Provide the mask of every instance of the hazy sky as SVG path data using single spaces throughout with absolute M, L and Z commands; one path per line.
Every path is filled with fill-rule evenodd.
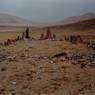
M 95 12 L 95 0 L 0 0 L 0 13 L 7 13 L 16 15 L 30 20 L 38 22 L 40 21 L 41 22 L 47 22 L 58 21 L 63 20 L 63 19 L 68 17 L 82 14 L 90 12 Z

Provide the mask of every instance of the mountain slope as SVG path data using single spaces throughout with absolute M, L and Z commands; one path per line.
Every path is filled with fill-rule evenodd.
M 86 30 L 91 29 L 95 29 L 95 19 L 91 19 L 89 20 L 81 21 L 77 23 L 67 25 L 63 26 L 66 27 L 74 29 L 88 29 Z
M 19 17 L 7 14 L 0 14 L 0 26 L 28 26 L 26 25 L 32 26 L 32 22 Z
M 79 16 L 75 16 L 67 18 L 61 21 L 50 23 L 45 23 L 41 25 L 46 26 L 48 26 L 46 27 L 51 26 L 59 26 L 64 25 L 77 23 L 83 21 L 88 20 L 95 19 L 95 13 L 87 13 Z
M 64 20 L 63 23 L 64 24 L 70 24 L 82 21 L 87 20 L 94 19 L 95 17 L 95 13 L 88 13 L 86 14 L 82 14 L 84 15 L 70 17 Z
M 72 24 L 60 25 L 56 25 L 51 27 L 54 28 L 61 28 L 65 30 L 66 29 L 72 30 L 70 29 L 77 30 L 86 30 L 95 29 L 95 19 L 89 19 L 91 20 L 86 20 L 78 22 Z
M 72 24 L 82 21 L 88 20 L 95 19 L 95 14 L 93 13 L 89 13 L 79 16 L 70 17 L 68 18 L 63 21 L 61 21 L 53 23 L 35 23 L 31 21 L 29 21 L 20 17 L 15 16 L 7 14 L 0 14 L 0 26 L 35 26 L 40 27 L 44 27 L 48 26 L 46 27 L 51 26 L 56 26 L 60 25 L 58 26 L 63 25 Z

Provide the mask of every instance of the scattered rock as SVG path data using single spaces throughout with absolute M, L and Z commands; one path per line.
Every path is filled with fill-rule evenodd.
M 15 61 L 16 56 L 15 55 L 13 56 L 9 56 L 6 58 L 10 61 Z
M 0 62 L 5 61 L 7 56 L 3 54 L 0 54 Z
M 1 68 L 1 71 L 6 71 L 6 68 Z
M 15 91 L 14 93 L 11 93 L 11 95 L 16 95 Z
M 50 61 L 49 63 L 53 64 L 55 62 L 51 60 Z
M 67 53 L 63 52 L 58 54 L 57 54 L 52 57 L 53 58 L 58 58 L 62 57 L 67 56 Z
M 16 85 L 18 83 L 16 81 L 12 81 L 11 83 L 12 85 Z

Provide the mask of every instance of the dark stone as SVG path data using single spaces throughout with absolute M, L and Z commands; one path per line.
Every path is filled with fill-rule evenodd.
M 58 58 L 67 56 L 67 53 L 63 52 L 58 54 L 57 54 L 52 57 L 54 58 Z
M 30 38 L 29 33 L 29 29 L 28 26 L 25 32 L 25 38 L 29 39 Z
M 1 68 L 1 71 L 6 71 L 6 68 Z
M 12 93 L 11 95 L 16 95 L 16 93 Z
M 82 62 L 81 67 L 82 69 L 86 67 L 86 64 L 83 64 Z

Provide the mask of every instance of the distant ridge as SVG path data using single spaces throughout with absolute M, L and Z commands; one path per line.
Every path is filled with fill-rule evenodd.
M 57 25 L 50 27 L 53 28 L 59 28 L 60 29 L 61 28 L 65 30 L 65 29 L 72 30 L 90 30 L 94 29 L 95 31 L 95 19 L 89 19 L 91 20 L 86 20 L 74 23 L 70 24 L 62 25 Z
M 25 19 L 20 17 L 8 14 L 6 14 L 0 13 L 0 26 L 23 26 L 27 27 L 25 26 L 36 27 L 45 27 L 54 26 L 58 26 L 63 25 L 63 26 L 68 24 L 72 24 L 87 20 L 95 19 L 95 13 L 87 13 L 79 16 L 75 16 L 67 18 L 65 20 L 57 22 L 49 23 L 36 23 Z
M 75 16 L 67 18 L 63 21 L 63 24 L 70 24 L 75 23 L 86 20 L 94 19 L 95 17 L 95 13 L 87 13 L 79 16 Z
M 7 14 L 0 14 L 0 26 L 32 26 L 33 25 L 32 22 L 27 20 L 20 17 Z
M 88 20 L 95 19 L 95 13 L 85 13 L 87 14 L 83 14 L 79 16 L 77 16 L 69 17 L 61 21 L 50 23 L 46 23 L 42 25 L 44 26 L 57 26 L 64 25 L 77 23 L 83 21 Z

